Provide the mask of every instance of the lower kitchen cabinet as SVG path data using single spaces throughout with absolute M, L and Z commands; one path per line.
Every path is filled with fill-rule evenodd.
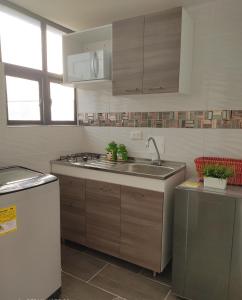
M 223 192 L 214 192 L 203 189 L 186 190 L 181 187 L 176 190 L 175 205 L 174 230 L 173 255 L 173 273 L 172 284 L 173 292 L 179 296 L 189 299 L 196 300 L 234 300 L 242 298 L 241 279 L 241 268 L 242 264 L 238 265 L 242 258 L 240 244 L 242 235 L 240 218 L 238 216 L 235 221 L 237 200 L 235 197 Z M 228 298 L 229 285 L 230 287 L 230 297 Z M 232 267 L 231 264 L 231 255 L 232 257 Z
M 121 236 L 120 253 L 122 258 L 136 264 L 147 268 L 160 273 L 161 264 L 162 242 L 163 196 L 163 193 L 159 192 L 151 191 L 129 187 L 121 186 Z
M 128 261 L 156 272 L 161 272 L 163 216 L 164 193 L 137 188 L 123 186 L 116 184 L 92 180 L 88 180 L 62 175 L 57 175 L 60 182 L 61 206 L 61 222 L 62 238 L 68 240 L 75 242 Z
M 90 247 L 115 256 L 119 256 L 120 252 L 120 187 L 119 185 L 96 181 L 91 180 L 87 180 L 86 183 L 86 237 L 87 245 Z
M 61 213 L 61 234 L 63 239 L 70 240 L 77 243 L 86 244 L 86 215 L 85 208 L 86 204 L 85 199 L 85 180 L 79 178 L 61 175 L 57 175 L 59 179 L 60 185 L 60 191 Z

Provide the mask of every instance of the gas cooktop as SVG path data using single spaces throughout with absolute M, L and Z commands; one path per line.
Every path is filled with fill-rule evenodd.
M 92 160 L 96 160 L 100 158 L 101 156 L 101 154 L 88 152 L 83 152 L 81 153 L 76 153 L 64 156 L 60 156 L 59 161 L 76 162 L 86 162 Z

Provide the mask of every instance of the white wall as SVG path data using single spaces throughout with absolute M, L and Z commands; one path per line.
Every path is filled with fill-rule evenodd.
M 79 90 L 79 112 L 111 112 L 140 111 L 197 110 L 218 109 L 242 109 L 242 0 L 218 0 L 198 6 L 189 7 L 188 11 L 194 20 L 195 29 L 194 42 L 192 94 L 188 96 L 180 95 L 148 95 L 113 97 L 110 89 L 96 92 Z M 131 128 L 111 128 L 83 127 L 84 132 L 82 148 L 83 150 L 104 152 L 105 145 L 112 140 L 124 143 L 128 146 L 130 154 L 149 158 L 145 145 L 145 141 L 148 136 L 165 136 L 166 150 L 162 158 L 180 161 L 184 161 L 188 164 L 189 172 L 194 172 L 194 166 L 193 161 L 195 157 L 203 155 L 219 155 L 242 158 L 242 130 L 218 129 L 167 129 L 143 128 L 144 139 L 140 141 L 130 141 L 129 136 Z
M 56 158 L 61 155 L 74 152 L 79 152 L 81 147 L 81 128 L 73 126 L 42 126 L 8 127 L 6 124 L 6 112 L 4 82 L 3 69 L 0 65 L 0 166 L 19 164 L 34 169 L 48 172 L 50 169 L 49 161 Z
M 79 91 L 79 111 L 90 112 L 129 111 L 148 111 L 218 109 L 242 109 L 242 0 L 218 0 L 211 3 L 189 8 L 189 12 L 195 21 L 195 30 L 192 91 L 191 96 L 173 95 L 155 95 L 120 97 L 113 97 L 110 89 L 96 92 L 84 91 Z M 2 75 L 0 75 L 0 165 L 13 164 L 19 164 L 45 171 L 49 171 L 49 160 L 64 154 L 73 152 L 86 151 L 104 152 L 105 145 L 112 140 L 124 143 L 128 146 L 131 155 L 137 155 L 141 157 L 149 157 L 145 147 L 145 141 L 148 136 L 165 136 L 166 146 L 166 151 L 162 158 L 187 162 L 189 170 L 193 172 L 193 158 L 202 155 L 221 155 L 235 157 L 242 157 L 242 130 L 198 129 L 164 129 L 146 128 L 142 129 L 144 136 L 143 141 L 133 141 L 129 139 L 130 128 L 100 128 L 61 126 L 6 127 L 6 109 Z

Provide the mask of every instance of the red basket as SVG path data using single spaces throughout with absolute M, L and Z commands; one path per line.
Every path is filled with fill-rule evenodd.
M 198 175 L 202 180 L 203 176 L 203 170 L 204 166 L 209 165 L 224 165 L 230 167 L 234 170 L 234 176 L 229 178 L 228 179 L 228 184 L 235 185 L 242 185 L 242 160 L 238 159 L 225 158 L 221 157 L 199 157 L 194 160 L 196 167 Z

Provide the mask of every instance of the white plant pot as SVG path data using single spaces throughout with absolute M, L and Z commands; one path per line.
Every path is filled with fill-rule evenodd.
M 224 189 L 225 190 L 227 186 L 227 179 L 221 179 L 210 177 L 204 177 L 204 187 L 220 189 Z

